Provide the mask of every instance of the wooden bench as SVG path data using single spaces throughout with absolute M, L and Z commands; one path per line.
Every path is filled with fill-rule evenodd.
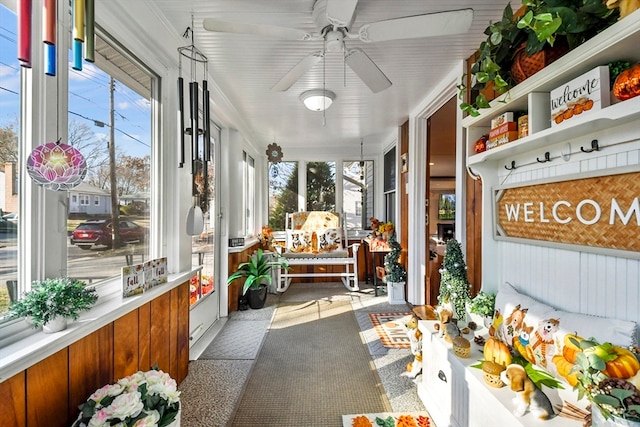
M 293 278 L 339 277 L 348 291 L 359 291 L 358 279 L 357 260 L 360 243 L 348 244 L 346 229 L 340 214 L 332 212 L 315 211 L 290 213 L 286 215 L 286 246 L 279 256 L 285 259 L 290 267 L 303 266 L 341 266 L 345 268 L 341 272 L 312 270 L 307 272 L 286 270 L 282 268 L 278 270 L 276 279 L 278 292 L 285 292 L 290 285 Z

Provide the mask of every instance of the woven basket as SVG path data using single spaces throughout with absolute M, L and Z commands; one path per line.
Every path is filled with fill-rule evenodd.
M 520 83 L 539 71 L 568 52 L 569 48 L 567 44 L 559 41 L 553 46 L 546 46 L 542 50 L 527 57 L 526 50 L 526 43 L 524 43 L 515 51 L 510 71 L 511 76 L 516 83 Z

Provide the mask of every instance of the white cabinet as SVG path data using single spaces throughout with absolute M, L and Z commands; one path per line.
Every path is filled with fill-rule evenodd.
M 470 366 L 477 364 L 483 357 L 481 347 L 472 342 L 470 358 L 462 359 L 454 355 L 451 345 L 440 338 L 434 328 L 435 321 L 419 321 L 419 329 L 423 334 L 423 373 L 417 386 L 419 396 L 437 426 L 468 427 L 581 427 L 580 422 L 557 416 L 548 421 L 540 420 L 528 412 L 522 417 L 515 417 L 512 413 L 514 393 L 507 387 L 496 389 L 485 384 L 482 371 Z M 472 334 L 466 337 L 472 341 Z

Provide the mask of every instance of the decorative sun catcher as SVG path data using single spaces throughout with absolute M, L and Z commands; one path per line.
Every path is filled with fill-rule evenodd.
M 27 171 L 30 177 L 38 184 L 46 189 L 57 191 L 64 191 L 75 187 L 81 183 L 86 175 L 87 171 L 87 165 L 84 157 L 75 147 L 59 142 L 49 142 L 37 147 L 32 151 L 27 160 Z

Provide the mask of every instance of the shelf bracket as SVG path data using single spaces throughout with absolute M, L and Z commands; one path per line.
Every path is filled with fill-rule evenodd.
M 599 151 L 600 148 L 599 147 L 598 140 L 595 139 L 591 141 L 591 148 L 589 149 L 585 149 L 582 145 L 580 148 L 582 152 L 586 153 L 590 153 L 594 151 Z

